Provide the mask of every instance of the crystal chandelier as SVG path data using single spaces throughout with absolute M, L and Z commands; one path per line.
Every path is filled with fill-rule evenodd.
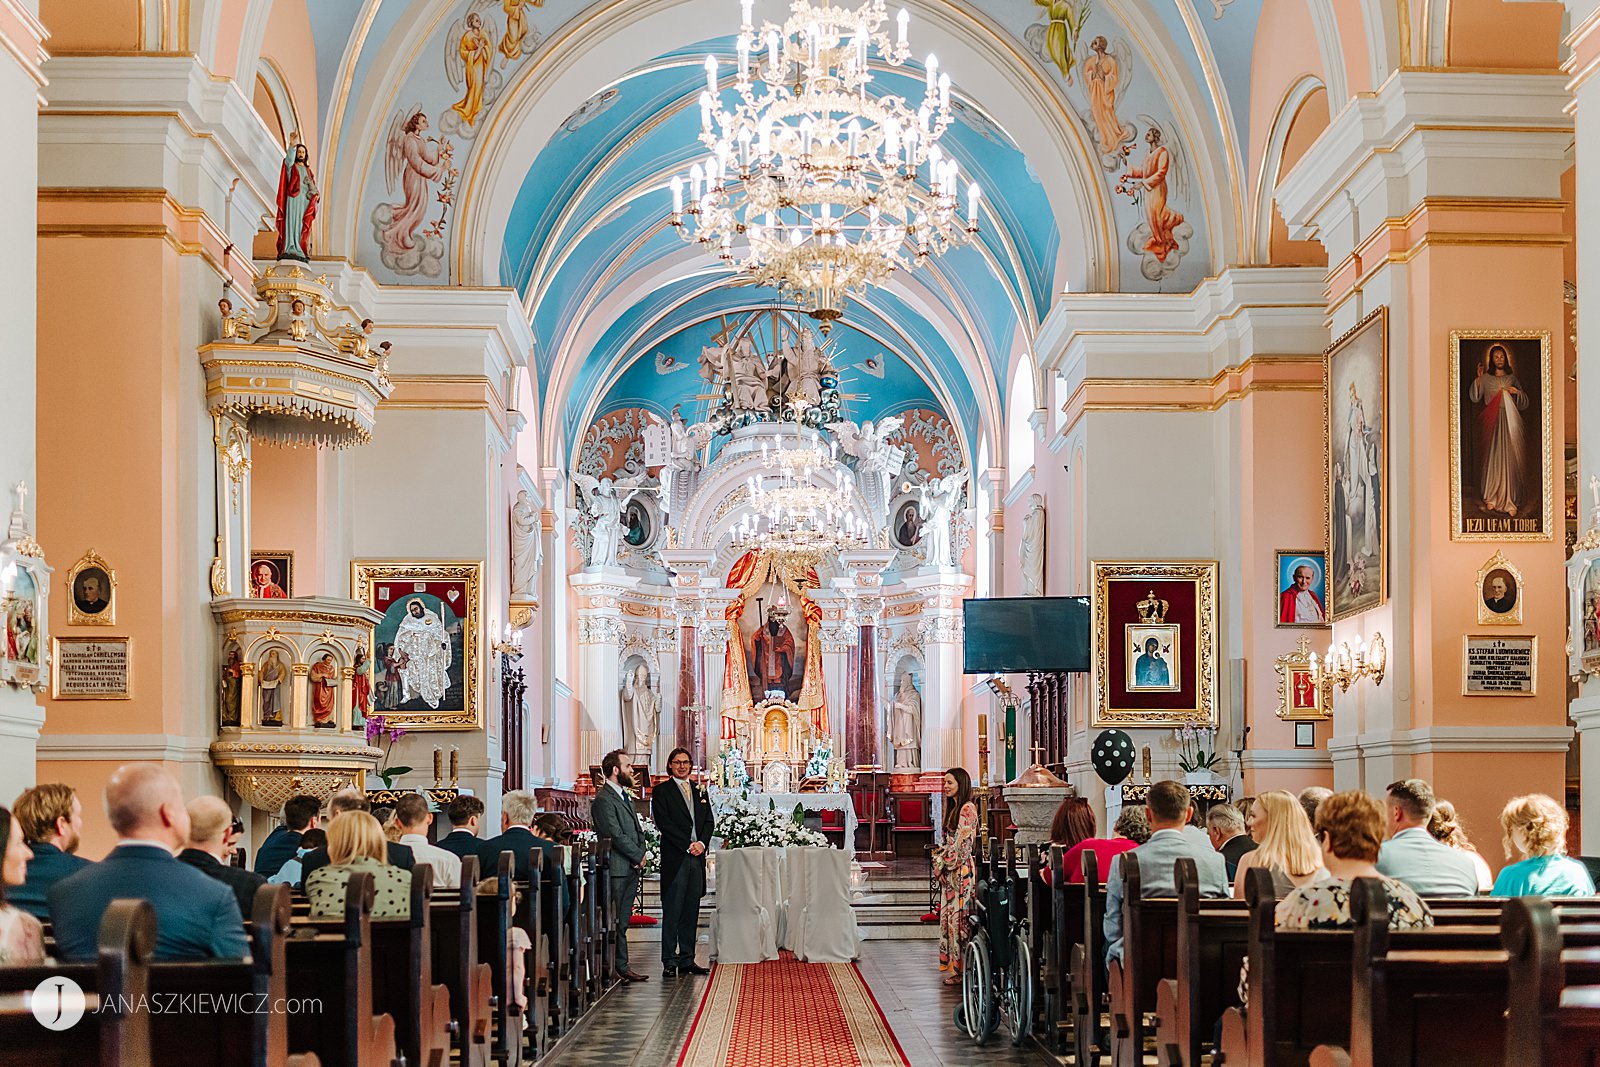
M 853 498 L 853 479 L 849 470 L 836 463 L 836 444 L 829 451 L 801 445 L 797 423 L 795 447 L 785 448 L 780 438 L 776 448 L 762 445 L 762 467 L 767 473 L 751 475 L 746 486 L 751 511 L 734 527 L 732 542 L 739 551 L 758 551 L 773 557 L 779 568 L 802 572 L 839 553 L 869 547 L 867 520 L 857 515 Z M 832 481 L 831 487 L 818 480 L 819 473 Z
M 717 58 L 706 58 L 707 88 L 700 94 L 702 140 L 710 154 L 671 181 L 673 209 L 670 221 L 685 240 L 694 240 L 759 283 L 777 287 L 819 321 L 824 334 L 843 313 L 844 295 L 882 284 L 897 267 L 912 268 L 978 231 L 981 192 L 976 182 L 968 184 L 965 220 L 958 213 L 958 164 L 938 145 L 951 120 L 949 73 L 941 73 L 936 55 L 927 56 L 924 98 L 915 109 L 901 96 L 871 94 L 869 57 L 874 53 L 891 67 L 900 67 L 910 58 L 907 11 L 898 12 L 896 42 L 880 29 L 888 18 L 883 0 L 871 0 L 853 11 L 805 0 L 793 0 L 785 23 L 752 26 L 753 0 L 741 0 L 743 23 L 737 39 L 736 101 L 725 108 Z

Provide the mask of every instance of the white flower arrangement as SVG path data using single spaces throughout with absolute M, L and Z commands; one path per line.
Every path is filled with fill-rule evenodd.
M 658 873 L 660 868 L 661 852 L 661 835 L 655 823 L 650 818 L 640 817 L 639 822 L 646 840 L 645 861 L 643 873 L 647 875 Z M 594 829 L 582 829 L 574 832 L 574 838 L 592 845 L 596 844 L 598 839 Z
M 725 848 L 758 847 L 830 847 L 826 836 L 805 826 L 803 808 L 797 804 L 793 812 L 778 812 L 771 798 L 764 809 L 752 803 L 748 796 L 740 795 L 730 801 L 725 813 L 718 818 L 717 830 Z

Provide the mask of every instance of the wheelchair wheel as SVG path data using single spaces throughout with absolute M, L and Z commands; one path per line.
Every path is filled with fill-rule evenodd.
M 1005 1021 L 1011 1032 L 1012 1046 L 1021 1046 L 1031 1031 L 1033 1012 L 1033 964 L 1027 931 L 1020 930 L 1013 935 L 1013 954 L 1012 965 L 1006 976 Z
M 964 967 L 962 985 L 963 1005 L 967 1034 L 978 1045 L 984 1045 L 993 1033 L 997 1022 L 992 969 L 987 937 L 980 931 L 971 938 L 963 952 Z

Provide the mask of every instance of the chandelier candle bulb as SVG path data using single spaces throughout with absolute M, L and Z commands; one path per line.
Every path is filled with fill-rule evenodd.
M 946 72 L 940 75 L 938 83 L 939 95 L 939 106 L 941 110 L 948 109 L 949 103 L 951 84 L 951 79 L 949 74 Z
M 926 61 L 926 94 L 930 99 L 934 96 L 937 87 L 938 71 L 938 60 L 936 54 L 930 53 Z
M 908 26 L 910 17 L 909 12 L 903 8 L 898 12 L 897 19 L 898 31 L 897 44 L 903 48 L 908 44 Z
M 747 34 L 752 29 L 753 7 L 754 0 L 741 0 L 742 22 L 742 27 Z
M 707 83 L 709 92 L 715 95 L 718 90 L 718 64 L 715 57 L 708 55 L 705 61 L 705 67 L 707 75 Z

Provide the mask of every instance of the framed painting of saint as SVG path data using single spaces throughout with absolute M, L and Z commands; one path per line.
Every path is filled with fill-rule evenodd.
M 1280 550 L 1275 553 L 1276 593 L 1274 612 L 1274 625 L 1281 628 L 1322 628 L 1327 626 L 1327 579 L 1326 554 L 1320 551 L 1302 551 Z
M 114 625 L 116 616 L 116 575 L 109 563 L 91 549 L 68 571 L 67 584 L 70 593 L 68 605 L 68 621 L 70 625 Z
M 1215 561 L 1137 562 L 1094 561 L 1091 612 L 1095 632 L 1092 686 L 1095 694 L 1094 727 L 1195 725 L 1216 723 L 1216 593 L 1218 565 Z
M 1327 620 L 1334 621 L 1380 606 L 1387 598 L 1387 308 L 1382 306 L 1330 346 L 1326 354 L 1327 501 L 1329 562 L 1327 574 Z
M 1552 430 L 1553 416 L 1550 333 L 1543 331 L 1459 331 L 1450 334 L 1450 456 L 1452 539 L 1464 541 L 1547 541 L 1556 528 Z
M 382 615 L 373 633 L 373 648 L 367 653 L 372 665 L 373 708 L 392 724 L 411 729 L 468 729 L 480 726 L 482 664 L 480 656 L 482 562 L 357 560 L 351 563 L 351 596 Z
M 293 551 L 252 550 L 249 579 L 249 596 L 254 598 L 279 599 L 293 597 Z

